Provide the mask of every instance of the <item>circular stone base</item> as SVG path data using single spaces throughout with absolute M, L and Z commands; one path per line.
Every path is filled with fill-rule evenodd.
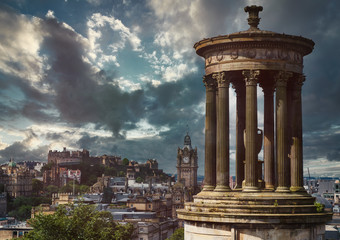
M 315 226 L 325 223 L 332 219 L 332 214 L 324 212 L 317 212 L 316 206 L 314 205 L 315 199 L 305 192 L 291 193 L 284 193 L 263 191 L 259 192 L 239 192 L 232 191 L 228 192 L 207 192 L 203 194 L 202 192 L 194 197 L 194 202 L 185 203 L 184 209 L 177 210 L 178 218 L 190 222 L 204 223 L 235 224 L 248 228 L 248 224 L 254 224 L 266 228 L 275 225 L 279 226 L 284 225 L 306 224 Z

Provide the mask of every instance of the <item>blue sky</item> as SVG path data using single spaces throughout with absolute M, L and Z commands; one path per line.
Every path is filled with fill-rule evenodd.
M 17 161 L 26 160 L 46 160 L 48 150 L 61 150 L 64 146 L 73 150 L 87 148 L 92 155 L 113 154 L 143 162 L 149 158 L 156 158 L 165 172 L 175 173 L 177 147 L 182 146 L 188 125 L 193 145 L 198 147 L 199 161 L 199 174 L 204 173 L 204 134 L 205 90 L 201 80 L 204 73 L 204 61 L 197 56 L 192 46 L 201 39 L 248 29 L 244 6 L 254 4 L 262 6 L 260 29 L 302 36 L 313 39 L 316 44 L 313 53 L 304 59 L 304 72 L 307 78 L 303 88 L 304 159 L 305 171 L 308 166 L 313 176 L 340 176 L 340 113 L 339 109 L 340 71 L 339 63 L 340 19 L 338 1 L 318 1 L 314 0 L 292 1 L 235 1 L 215 0 L 211 1 L 153 0 L 138 1 L 126 0 L 50 1 L 4 0 L 0 5 L 0 162 L 7 162 L 11 156 Z M 231 174 L 234 175 L 235 127 L 235 93 L 230 88 Z M 262 128 L 263 116 L 262 95 L 259 89 L 259 127 Z

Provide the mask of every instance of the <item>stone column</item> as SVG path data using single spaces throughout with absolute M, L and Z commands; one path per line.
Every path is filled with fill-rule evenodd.
M 303 167 L 302 130 L 302 109 L 301 94 L 301 90 L 304 80 L 305 82 L 305 78 L 302 74 L 296 79 L 294 79 L 292 90 L 292 104 L 293 108 L 292 127 L 292 144 L 290 153 L 291 159 L 291 185 L 290 190 L 295 192 L 300 191 L 305 191 L 303 184 Z
M 213 191 L 215 187 L 216 183 L 216 81 L 210 76 L 205 76 L 203 81 L 206 88 L 206 107 L 205 130 L 205 171 L 204 186 L 203 191 Z
M 241 189 L 242 187 L 242 182 L 244 179 L 244 175 L 245 169 L 244 171 L 245 151 L 244 141 L 245 119 L 245 110 L 246 106 L 245 101 L 245 82 L 243 81 L 234 81 L 233 84 L 233 88 L 235 89 L 236 95 L 236 158 L 236 184 L 235 189 Z
M 288 155 L 287 136 L 288 132 L 287 127 L 287 84 L 288 80 L 292 75 L 292 73 L 283 71 L 279 71 L 279 73 L 275 76 L 276 90 L 276 144 L 277 166 L 277 182 L 278 186 L 277 187 L 276 192 L 289 192 L 288 184 L 290 172 L 288 168 Z
M 261 72 L 258 70 L 243 70 L 242 73 L 244 77 L 246 85 L 246 112 L 245 145 L 245 181 L 245 186 L 242 191 L 254 192 L 252 191 L 259 191 L 258 182 L 258 173 L 257 169 L 258 163 L 256 147 L 257 129 L 257 88 L 258 76 Z
M 273 103 L 274 85 L 271 83 L 264 84 L 260 84 L 263 89 L 264 97 L 264 170 L 265 188 L 267 189 L 274 190 L 275 182 L 275 174 L 274 151 L 274 101 Z
M 230 191 L 229 180 L 229 89 L 230 79 L 225 72 L 220 72 L 212 75 L 213 79 L 216 79 L 218 88 L 217 119 L 217 153 L 216 174 L 217 172 L 216 181 L 216 187 L 214 191 L 221 192 Z

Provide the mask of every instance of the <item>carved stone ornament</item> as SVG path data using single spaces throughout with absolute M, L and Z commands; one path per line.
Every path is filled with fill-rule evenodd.
M 280 49 L 278 51 L 278 55 L 279 59 L 286 60 L 290 59 L 289 58 L 289 55 L 287 51 L 288 50 Z
M 246 56 L 249 58 L 255 58 L 256 56 L 256 49 L 249 49 L 247 50 L 246 51 Z
M 295 52 L 294 55 L 294 61 L 298 63 L 302 63 L 302 58 L 300 53 Z
M 265 51 L 265 55 L 268 59 L 272 59 L 274 56 L 273 50 L 271 49 L 266 49 Z
M 211 55 L 207 57 L 207 62 L 210 64 L 212 60 L 212 56 Z
M 234 50 L 232 50 L 231 53 L 230 58 L 234 60 L 238 58 L 238 49 Z
M 224 56 L 223 57 L 223 52 L 221 51 L 219 52 L 218 53 L 216 57 L 217 60 L 220 61 L 222 60 Z
M 253 85 L 255 85 L 256 87 L 258 80 L 258 76 L 260 75 L 260 71 L 258 70 L 244 70 L 243 69 L 242 74 L 244 77 L 244 81 L 245 79 L 246 86 Z
M 212 78 L 216 80 L 218 85 L 218 87 L 229 87 L 230 79 L 228 78 L 227 77 L 225 72 L 217 72 L 219 73 L 214 73 L 212 76 Z
M 286 87 L 288 82 L 289 78 L 291 78 L 293 74 L 290 72 L 283 71 L 279 71 L 275 76 L 274 78 L 275 80 L 276 87 Z
M 212 76 L 205 76 L 207 75 L 203 76 L 203 82 L 207 90 L 211 90 L 216 88 L 216 80 L 211 77 Z

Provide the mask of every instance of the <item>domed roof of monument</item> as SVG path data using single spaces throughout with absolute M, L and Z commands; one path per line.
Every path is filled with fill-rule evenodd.
M 222 50 L 225 48 L 240 48 L 244 47 L 248 48 L 247 44 L 251 43 L 261 47 L 265 44 L 271 43 L 272 44 L 281 44 L 285 46 L 288 44 L 292 45 L 296 45 L 296 47 L 304 56 L 312 52 L 314 46 L 314 42 L 310 39 L 305 38 L 301 36 L 290 35 L 282 33 L 282 34 L 270 31 L 264 30 L 259 29 L 258 26 L 261 18 L 258 17 L 259 12 L 263 10 L 263 6 L 258 6 L 252 5 L 244 8 L 245 12 L 249 12 L 248 23 L 250 27 L 248 30 L 233 33 L 226 35 L 221 35 L 209 38 L 206 38 L 198 42 L 194 45 L 197 54 L 204 57 L 206 53 L 212 49 L 217 49 Z

